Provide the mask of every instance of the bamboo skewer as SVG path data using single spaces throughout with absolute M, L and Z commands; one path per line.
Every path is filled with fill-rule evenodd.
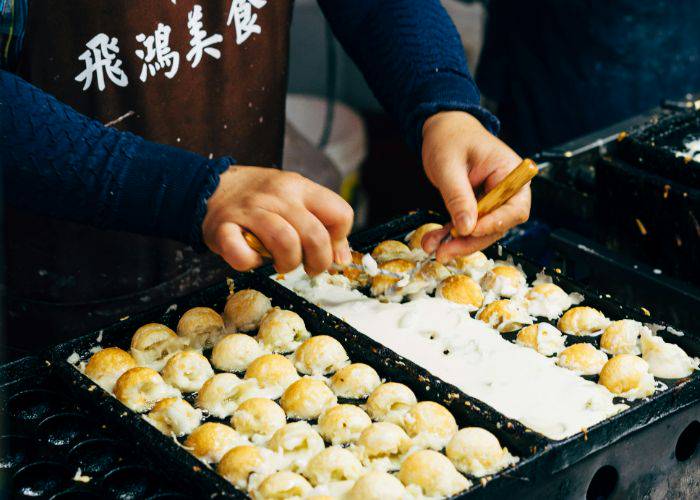
M 494 211 L 505 203 L 538 174 L 538 168 L 532 159 L 526 158 L 500 182 L 490 191 L 478 201 L 477 206 L 478 217 L 480 217 Z M 451 236 L 455 238 L 459 237 L 459 235 L 454 227 L 450 231 Z

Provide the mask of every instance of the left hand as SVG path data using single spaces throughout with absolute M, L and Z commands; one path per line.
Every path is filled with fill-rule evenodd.
M 458 255 L 466 255 L 487 247 L 502 237 L 508 229 L 526 221 L 529 216 L 531 200 L 529 184 L 524 187 L 502 206 L 477 220 L 477 202 L 474 192 L 475 188 L 483 187 L 484 192 L 490 191 L 523 160 L 513 150 L 485 129 L 477 119 L 468 113 L 458 111 L 438 112 L 426 120 L 423 129 L 422 160 L 428 179 L 439 189 L 453 223 L 440 230 L 429 233 L 423 239 L 423 247 L 426 252 L 436 251 L 436 258 L 443 263 Z M 460 237 L 441 244 L 453 224 Z

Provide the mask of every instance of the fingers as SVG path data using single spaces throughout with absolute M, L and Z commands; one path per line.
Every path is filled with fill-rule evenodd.
M 352 227 L 354 215 L 353 209 L 344 199 L 334 192 L 316 184 L 309 183 L 304 200 L 305 206 L 325 228 L 329 235 L 331 241 L 333 261 L 339 264 L 348 264 L 351 260 L 351 255 L 347 237 Z
M 245 226 L 257 236 L 272 255 L 276 271 L 280 273 L 288 272 L 298 267 L 302 260 L 302 245 L 296 229 L 283 217 L 275 213 L 262 209 L 257 209 L 250 212 L 245 218 Z
M 285 218 L 295 229 L 301 242 L 303 250 L 303 257 L 304 267 L 308 275 L 315 275 L 320 273 L 329 268 L 333 262 L 334 258 L 334 254 L 330 235 L 327 229 L 318 218 L 304 207 L 300 206 L 286 214 Z
M 447 224 L 438 230 L 432 231 L 426 234 L 423 238 L 421 244 L 425 252 L 430 253 L 436 251 L 442 241 L 446 238 L 450 231 L 452 226 L 451 224 Z
M 444 263 L 448 262 L 457 256 L 470 254 L 483 249 L 489 246 L 501 238 L 504 233 L 497 233 L 480 237 L 470 236 L 461 238 L 453 239 L 442 244 L 437 249 L 436 254 L 436 258 L 439 262 Z
M 502 233 L 509 229 L 527 221 L 529 217 L 531 201 L 530 188 L 528 184 L 512 197 L 503 205 L 494 211 L 479 218 L 478 222 L 471 236 L 480 237 L 496 233 Z
M 244 272 L 260 266 L 263 262 L 261 256 L 250 247 L 243 236 L 240 226 L 234 223 L 229 222 L 219 225 L 215 239 L 215 245 L 218 249 L 219 255 L 233 268 L 238 271 Z
M 453 223 L 459 234 L 465 236 L 471 233 L 477 221 L 477 209 L 475 196 L 468 178 L 468 173 L 465 161 L 461 158 L 456 157 L 448 160 L 443 159 L 435 161 L 444 161 L 443 165 L 433 169 L 433 182 L 440 192 Z

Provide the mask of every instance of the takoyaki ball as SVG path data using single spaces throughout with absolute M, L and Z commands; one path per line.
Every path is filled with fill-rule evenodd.
M 130 354 L 120 348 L 114 347 L 110 347 L 101 350 L 92 355 L 87 364 L 84 371 L 85 375 L 106 391 L 111 393 L 118 378 L 126 371 L 137 366 L 136 362 Z
M 370 277 L 365 270 L 363 270 L 364 265 L 363 260 L 363 255 L 361 252 L 353 251 L 351 253 L 353 264 L 359 267 L 353 267 L 347 266 L 343 267 L 342 273 L 348 280 L 352 288 L 359 288 L 368 286 L 370 282 Z
M 378 471 L 370 471 L 357 480 L 347 495 L 348 500 L 403 500 L 407 497 L 407 493 L 402 483 L 393 475 L 386 472 Z
M 367 400 L 365 409 L 370 417 L 376 421 L 386 421 L 401 425 L 405 415 L 417 402 L 416 398 L 412 390 L 403 384 L 392 382 L 388 382 L 378 386 L 370 395 Z
M 378 263 L 381 264 L 390 261 L 399 259 L 404 260 L 413 260 L 413 255 L 410 248 L 403 243 L 395 240 L 385 240 L 376 246 L 371 253 L 371 257 Z
M 240 404 L 258 394 L 258 386 L 252 381 L 239 379 L 236 375 L 229 373 L 218 373 L 207 380 L 202 386 L 197 395 L 195 403 L 197 407 L 218 418 L 224 418 L 233 414 Z
M 527 287 L 526 278 L 524 274 L 514 266 L 508 265 L 496 265 L 484 275 L 481 281 L 481 287 L 484 292 L 489 292 L 497 296 L 509 298 L 513 297 L 525 291 Z
M 651 335 L 651 332 L 644 332 L 641 337 L 641 346 L 642 356 L 649 366 L 649 370 L 655 377 L 671 379 L 676 379 L 690 376 L 698 367 L 700 363 L 700 359 L 691 357 L 680 347 L 674 344 L 666 342 L 660 337 Z
M 653 375 L 649 371 L 649 364 L 641 358 L 637 356 L 629 354 L 621 354 L 613 357 L 604 365 L 600 373 L 599 383 L 603 385 L 611 392 L 616 395 L 630 399 L 640 399 L 652 395 L 655 389 L 655 383 Z
M 605 353 L 597 349 L 592 345 L 586 342 L 580 342 L 572 345 L 562 350 L 557 359 L 557 364 L 562 367 L 569 369 L 580 375 L 598 375 L 608 359 Z
M 424 401 L 418 403 L 410 409 L 403 419 L 403 428 L 416 445 L 437 450 L 440 450 L 444 448 L 458 429 L 455 419 L 451 413 L 443 406 L 437 403 L 430 401 Z
M 224 310 L 223 317 L 226 329 L 229 333 L 254 331 L 258 328 L 263 317 L 272 307 L 270 299 L 260 292 L 252 289 L 245 289 L 232 294 L 227 300 Z
M 479 282 L 488 271 L 494 267 L 493 261 L 486 256 L 483 252 L 478 251 L 468 255 L 455 257 L 455 258 L 447 264 L 449 268 L 460 274 L 465 274 L 474 280 Z
M 522 346 L 531 348 L 546 356 L 550 356 L 558 353 L 565 348 L 565 337 L 557 328 L 547 323 L 537 323 L 523 328 L 517 333 L 516 343 Z
M 641 353 L 640 346 L 640 337 L 643 331 L 652 333 L 639 322 L 626 319 L 614 321 L 607 326 L 603 332 L 600 341 L 601 350 L 613 355 L 620 354 L 633 354 L 637 355 Z
M 135 412 L 142 413 L 151 409 L 160 400 L 169 397 L 179 397 L 180 394 L 178 390 L 168 385 L 163 379 L 159 373 L 152 369 L 144 367 L 136 367 L 128 370 L 120 376 L 115 385 L 114 392 L 115 397 L 126 406 Z
M 423 263 L 416 271 L 411 284 L 412 287 L 430 293 L 444 280 L 450 277 L 452 273 L 450 271 L 444 264 L 434 260 Z
M 353 363 L 340 368 L 330 379 L 330 386 L 333 391 L 338 397 L 354 399 L 365 398 L 382 383 L 376 371 L 368 365 L 361 363 Z
M 263 318 L 260 323 L 257 338 L 268 351 L 276 353 L 286 353 L 294 351 L 304 340 L 308 339 L 310 335 L 305 326 L 303 319 L 295 312 L 274 307 Z
M 231 420 L 231 424 L 239 433 L 248 437 L 254 441 L 259 441 L 271 437 L 274 432 L 286 424 L 286 416 L 282 408 L 276 403 L 270 399 L 254 397 L 241 403 L 235 411 Z
M 355 480 L 362 474 L 362 466 L 359 460 L 349 450 L 336 446 L 331 446 L 321 451 L 309 460 L 308 464 L 304 472 L 304 476 L 308 479 L 313 486 L 317 486 L 329 483 L 333 481 L 344 481 Z
M 558 286 L 552 283 L 540 283 L 535 285 L 527 292 L 525 297 L 529 314 L 536 317 L 542 317 L 553 320 L 561 316 L 563 312 L 570 308 L 573 304 L 572 298 L 562 289 Z
M 285 391 L 281 398 L 280 403 L 289 418 L 311 420 L 317 419 L 322 412 L 333 405 L 337 404 L 337 398 L 324 382 L 318 379 L 309 377 L 304 377 L 291 384 Z
M 278 399 L 286 389 L 293 383 L 300 378 L 294 366 L 290 360 L 283 356 L 278 354 L 268 354 L 255 359 L 249 366 L 245 374 L 245 379 L 255 379 L 259 387 L 265 391 L 270 399 Z
M 182 436 L 190 433 L 200 425 L 203 416 L 202 411 L 194 408 L 186 401 L 179 398 L 170 397 L 158 401 L 153 408 L 144 418 L 162 433 L 168 435 Z
M 486 323 L 491 327 L 502 333 L 512 332 L 532 323 L 532 319 L 527 313 L 522 306 L 511 300 L 504 299 L 497 300 L 487 305 L 477 314 L 476 318 Z
M 214 375 L 214 373 L 206 357 L 196 351 L 188 350 L 179 352 L 172 356 L 166 364 L 162 372 L 162 376 L 167 383 L 183 392 L 187 393 L 196 392 L 201 388 L 205 381 Z
M 206 422 L 195 429 L 187 438 L 184 443 L 184 447 L 200 460 L 206 463 L 218 463 L 225 454 L 234 447 L 244 443 L 240 435 L 232 428 L 224 424 L 211 422 Z
M 364 465 L 378 468 L 386 470 L 397 470 L 406 452 L 408 452 L 412 445 L 412 441 L 403 429 L 397 425 L 389 422 L 376 422 L 363 430 L 358 441 L 358 447 Z
M 267 444 L 267 447 L 274 452 L 282 455 L 283 459 L 287 462 L 292 470 L 303 470 L 309 459 L 325 448 L 325 445 L 321 436 L 305 421 L 299 421 L 286 424 L 275 432 Z
M 302 500 L 311 492 L 312 487 L 306 479 L 301 475 L 287 470 L 283 470 L 268 476 L 252 494 L 256 500 L 275 500 L 279 499 L 292 500 Z
M 185 312 L 178 322 L 177 329 L 177 333 L 182 337 L 188 339 L 189 346 L 193 349 L 201 349 L 213 347 L 222 335 L 224 330 L 224 321 L 220 314 L 208 307 L 194 307 Z
M 483 295 L 479 286 L 474 280 L 465 275 L 453 275 L 443 280 L 438 286 L 436 292 L 436 296 L 463 305 L 468 306 L 470 310 L 476 310 L 482 306 L 484 299 Z
M 269 475 L 275 472 L 273 463 L 273 458 L 270 450 L 249 445 L 239 445 L 229 450 L 221 459 L 217 466 L 217 472 L 239 490 L 246 491 L 250 486 L 249 480 L 252 475 L 259 474 Z
M 257 340 L 249 335 L 238 333 L 226 335 L 215 345 L 211 355 L 212 364 L 218 369 L 222 371 L 233 372 L 244 372 L 254 360 L 265 354 L 265 351 Z
M 468 427 L 460 430 L 455 434 L 446 447 L 446 455 L 460 472 L 477 477 L 494 474 L 519 460 L 512 456 L 506 448 L 501 446 L 496 436 L 485 429 L 477 427 Z
M 408 276 L 410 272 L 414 269 L 415 263 L 408 260 L 397 259 L 384 262 L 379 265 L 380 269 L 394 273 L 402 278 L 398 278 L 382 274 L 378 274 L 372 278 L 370 291 L 373 296 L 393 300 L 400 300 L 403 295 L 402 290 L 403 286 L 399 287 L 403 278 Z
M 358 406 L 346 404 L 332 406 L 324 411 L 318 418 L 318 431 L 325 441 L 335 445 L 343 445 L 356 442 L 364 429 L 371 425 L 371 420 L 367 413 Z
M 435 223 L 427 223 L 422 225 L 412 232 L 408 240 L 408 245 L 410 249 L 415 250 L 423 250 L 422 243 L 423 237 L 430 232 L 442 229 L 442 225 Z
M 448 497 L 456 494 L 468 488 L 471 483 L 457 471 L 451 461 L 445 456 L 433 450 L 421 450 L 413 453 L 405 459 L 397 476 L 400 481 L 409 488 L 414 484 L 423 495 L 430 497 Z
M 147 367 L 159 371 L 164 367 L 170 357 L 184 348 L 187 344 L 187 339 L 178 337 L 176 333 L 165 325 L 155 323 L 151 323 L 142 326 L 136 331 L 131 340 L 130 352 L 136 362 L 140 366 Z
M 294 364 L 296 368 L 300 373 L 308 375 L 326 375 L 337 371 L 343 367 L 349 364 L 348 356 L 343 346 L 335 339 L 329 336 L 323 335 L 317 335 L 306 340 L 296 351 L 294 355 Z
M 565 312 L 559 320 L 557 326 L 564 333 L 577 336 L 590 336 L 600 334 L 611 322 L 603 314 L 603 313 L 591 307 L 585 306 L 580 306 L 572 308 Z

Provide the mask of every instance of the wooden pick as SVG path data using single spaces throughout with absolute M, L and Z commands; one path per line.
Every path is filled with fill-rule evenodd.
M 268 259 L 273 257 L 260 240 L 252 233 L 246 229 L 242 227 L 242 233 L 244 238 L 250 247 L 255 251 L 262 257 Z
M 489 213 L 500 207 L 536 176 L 538 172 L 538 166 L 530 159 L 526 158 L 497 185 L 478 201 L 477 206 L 478 216 L 480 217 Z M 453 226 L 450 233 L 455 238 L 460 237 L 455 228 Z

